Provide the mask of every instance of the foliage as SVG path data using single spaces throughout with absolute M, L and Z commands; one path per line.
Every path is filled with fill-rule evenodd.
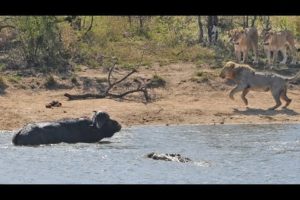
M 216 79 L 214 78 L 218 77 L 218 72 L 216 71 L 209 71 L 199 70 L 201 71 L 197 71 L 193 77 L 192 76 L 191 81 L 199 83 L 201 83 L 209 81 L 211 79 Z
M 164 87 L 166 85 L 166 81 L 160 76 L 156 74 L 155 74 L 151 80 L 150 84 L 149 82 L 149 87 L 151 88 Z
M 0 77 L 0 89 L 5 88 L 7 85 L 3 77 L 1 75 Z
M 59 30 L 54 16 L 21 16 L 14 19 L 16 29 L 18 33 L 17 38 L 19 45 L 18 47 L 19 51 L 12 51 L 14 57 L 11 58 L 19 57 L 20 58 L 19 62 L 25 62 L 27 67 L 42 67 L 44 66 L 52 68 L 58 68 L 63 66 L 66 62 L 66 57 L 62 43 L 60 39 Z
M 0 34 L 1 41 L 7 41 L 0 44 L 0 48 L 4 51 L 0 58 L 1 70 L 20 68 L 32 68 L 43 73 L 54 71 L 78 70 L 83 65 L 91 68 L 108 67 L 109 63 L 107 58 L 117 57 L 119 61 L 117 66 L 127 68 L 135 68 L 139 66 L 150 66 L 156 63 L 162 66 L 173 62 L 192 62 L 198 65 L 205 63 L 216 65 L 223 60 L 234 59 L 232 43 L 230 44 L 227 32 L 231 29 L 254 25 L 261 32 L 269 24 L 273 30 L 291 30 L 299 39 L 300 33 L 300 17 L 296 16 L 218 16 L 218 40 L 215 46 L 207 45 L 208 36 L 207 25 L 208 16 L 201 16 L 204 43 L 199 44 L 199 25 L 198 16 L 0 16 L 0 25 L 10 27 L 1 29 Z M 15 34 L 14 39 L 11 35 L 13 31 Z
M 11 75 L 7 77 L 7 81 L 11 83 L 16 83 L 17 84 L 21 81 L 21 77 L 17 75 Z
M 57 83 L 53 76 L 51 75 L 47 77 L 45 83 L 44 84 L 46 88 L 50 88 L 54 87 Z

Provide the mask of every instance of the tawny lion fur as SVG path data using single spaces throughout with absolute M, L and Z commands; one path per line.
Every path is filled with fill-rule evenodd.
M 247 65 L 241 65 L 231 61 L 226 63 L 221 72 L 219 77 L 232 80 L 238 85 L 230 92 L 229 97 L 234 101 L 234 94 L 238 92 L 242 92 L 241 97 L 246 106 L 248 105 L 248 101 L 246 98 L 246 96 L 250 90 L 259 91 L 265 91 L 263 92 L 271 91 L 273 97 L 276 103 L 276 105 L 268 109 L 273 110 L 277 108 L 282 105 L 280 99 L 284 100 L 286 103 L 283 108 L 285 108 L 290 104 L 292 100 L 287 97 L 287 82 L 294 80 L 300 76 L 300 72 L 293 77 L 285 77 L 277 74 L 271 73 L 256 72 L 254 69 Z
M 240 64 L 240 62 L 245 63 L 247 62 L 248 54 L 249 50 L 252 50 L 254 54 L 254 59 L 253 63 L 258 63 L 258 33 L 256 28 L 252 27 L 251 28 L 247 28 L 243 30 L 234 29 L 229 32 L 230 42 L 234 43 L 235 54 L 238 61 Z
M 291 31 L 285 30 L 283 31 L 276 32 L 272 31 L 263 31 L 262 33 L 263 39 L 264 49 L 267 55 L 268 60 L 268 64 L 274 64 L 277 60 L 279 50 L 280 51 L 281 51 L 283 55 L 283 60 L 279 63 L 282 64 L 286 64 L 287 60 L 287 47 L 291 52 L 292 60 L 291 64 L 296 64 L 297 49 L 296 49 L 295 45 L 294 36 Z M 272 55 L 271 53 L 273 53 L 273 57 Z

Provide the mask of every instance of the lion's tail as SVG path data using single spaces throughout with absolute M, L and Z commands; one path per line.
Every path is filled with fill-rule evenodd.
M 291 82 L 295 81 L 300 78 L 300 70 L 295 76 L 291 77 L 285 79 L 286 81 Z

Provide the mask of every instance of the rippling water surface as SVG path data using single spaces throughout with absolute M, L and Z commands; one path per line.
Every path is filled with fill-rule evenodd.
M 124 129 L 111 138 L 103 140 L 99 143 L 89 144 L 82 143 L 76 144 L 60 144 L 32 147 L 25 147 L 13 146 L 11 142 L 13 134 L 6 132 L 0 132 L 0 184 L 24 184 L 28 183 L 47 184 L 157 184 L 163 183 L 172 184 L 191 184 L 236 184 L 295 183 L 300 184 L 300 125 L 220 125 L 216 126 L 196 125 L 187 125 L 183 126 L 140 126 Z M 193 160 L 189 163 L 183 163 L 154 160 L 145 157 L 149 152 L 172 153 L 178 153 Z

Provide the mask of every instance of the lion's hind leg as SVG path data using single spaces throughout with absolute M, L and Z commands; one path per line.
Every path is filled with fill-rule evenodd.
M 291 49 L 292 53 L 292 60 L 291 64 L 297 64 L 297 51 L 296 47 L 292 47 L 292 51 Z
M 277 90 L 272 90 L 271 93 L 272 91 L 272 95 L 276 103 L 276 105 L 268 109 L 270 110 L 274 110 L 279 107 L 280 107 L 282 103 L 281 104 L 280 97 L 282 92 L 281 92 Z
M 284 89 L 281 94 L 280 96 L 282 100 L 283 99 L 285 101 L 286 101 L 285 107 L 284 105 L 283 108 L 287 108 L 291 102 L 292 101 L 289 97 L 288 99 L 286 92 L 287 94 L 287 90 L 285 89 Z

